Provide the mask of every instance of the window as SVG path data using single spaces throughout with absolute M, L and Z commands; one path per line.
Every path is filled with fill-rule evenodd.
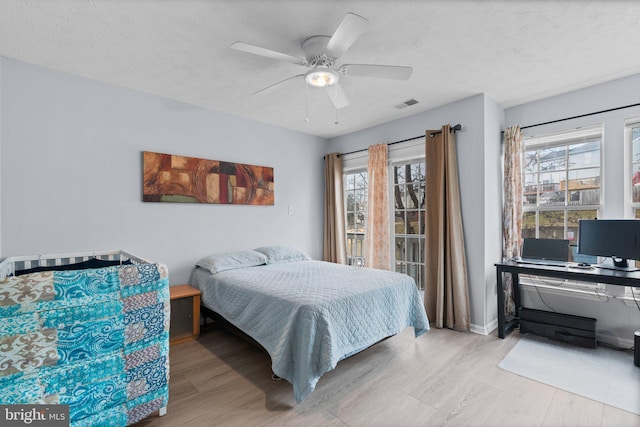
M 392 268 L 399 272 L 405 273 L 413 277 L 419 289 L 423 290 L 425 230 L 425 181 L 424 140 L 398 144 L 389 149 L 389 167 L 390 211 L 393 216 L 391 227 Z M 365 152 L 346 154 L 343 158 L 347 256 L 349 265 L 364 266 L 365 252 L 367 206 L 367 189 L 368 185 L 367 168 L 368 158 Z
M 349 172 L 345 173 L 344 178 L 345 185 L 344 194 L 345 198 L 346 228 L 347 260 L 349 265 L 364 266 L 364 254 L 365 222 L 367 214 L 367 170 L 361 171 Z
M 626 143 L 630 150 L 630 154 L 631 166 L 629 175 L 631 184 L 631 198 L 630 196 L 632 214 L 633 218 L 640 219 L 640 118 L 638 118 L 627 122 L 625 128 L 625 137 Z M 640 292 L 636 291 L 636 294 L 632 294 L 631 288 L 627 288 L 627 294 L 632 297 L 637 294 L 640 295 Z M 636 268 L 640 268 L 640 261 L 636 259 L 635 264 Z
M 586 128 L 537 137 L 529 137 L 525 139 L 524 165 L 523 216 L 522 237 L 569 239 L 572 246 L 572 256 L 575 256 L 575 246 L 578 240 L 578 225 L 580 219 L 592 219 L 597 217 L 601 199 L 601 152 L 602 126 Z
M 640 119 L 627 123 L 625 131 L 627 143 L 630 149 L 631 169 L 631 206 L 634 212 L 634 218 L 640 218 Z
M 423 276 L 424 268 L 425 226 L 425 164 L 423 159 L 406 162 L 392 166 L 394 211 L 394 255 L 395 271 L 405 273 L 414 278 L 419 290 L 424 290 Z

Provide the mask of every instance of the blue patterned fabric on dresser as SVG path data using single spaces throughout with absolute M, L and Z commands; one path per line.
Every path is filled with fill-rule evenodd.
M 43 272 L 0 279 L 0 404 L 57 403 L 70 405 L 71 426 L 120 426 L 132 424 L 167 405 L 169 372 L 168 353 L 170 307 L 167 268 L 160 264 L 133 264 L 90 270 Z

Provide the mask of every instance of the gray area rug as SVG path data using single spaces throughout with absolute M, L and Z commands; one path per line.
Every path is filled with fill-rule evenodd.
M 521 339 L 499 364 L 501 368 L 527 378 L 640 415 L 640 368 L 633 365 L 633 351 L 618 351 L 602 347 L 594 349 L 584 348 L 551 340 L 533 335 L 523 335 Z

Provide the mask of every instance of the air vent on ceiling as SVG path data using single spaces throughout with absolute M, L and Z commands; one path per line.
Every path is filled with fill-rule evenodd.
M 400 104 L 396 105 L 395 108 L 400 109 L 406 108 L 406 107 L 414 105 L 418 103 L 418 101 L 414 99 L 409 99 Z

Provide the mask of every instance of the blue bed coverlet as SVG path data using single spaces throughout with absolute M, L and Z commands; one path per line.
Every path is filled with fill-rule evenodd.
M 414 327 L 416 337 L 430 329 L 422 298 L 412 278 L 404 274 L 311 260 L 250 267 L 212 274 L 201 269 L 194 270 L 192 285 L 202 290 L 202 303 L 221 315 L 253 338 L 265 348 L 271 356 L 273 373 L 292 383 L 296 401 L 300 402 L 312 392 L 321 376 L 334 368 L 339 361 L 409 327 Z

